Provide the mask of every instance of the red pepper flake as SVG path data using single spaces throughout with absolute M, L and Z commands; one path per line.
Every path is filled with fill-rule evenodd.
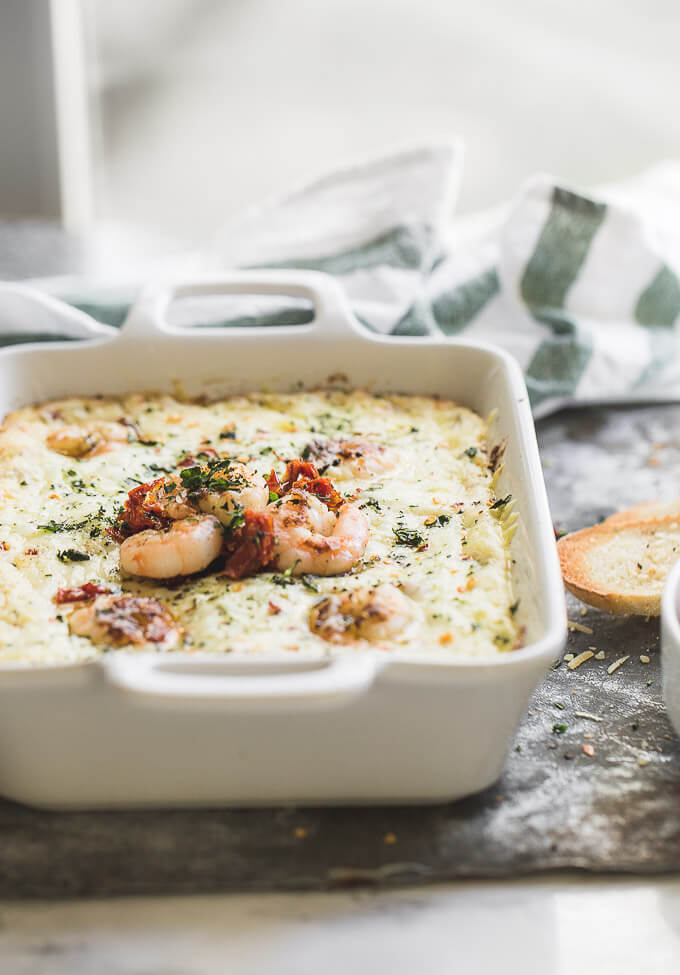
M 272 601 L 268 601 L 268 615 L 279 615 L 282 611 L 281 607 Z
M 594 746 L 590 744 L 584 744 L 582 747 L 583 753 L 589 757 L 594 758 L 595 752 Z
M 5 550 L 3 551 L 7 551 L 11 550 L 9 545 L 6 541 L 2 541 L 1 543 L 0 541 L 0 549 Z
M 29 555 L 33 556 L 38 554 L 38 549 L 36 548 L 28 548 L 24 553 L 25 555 Z

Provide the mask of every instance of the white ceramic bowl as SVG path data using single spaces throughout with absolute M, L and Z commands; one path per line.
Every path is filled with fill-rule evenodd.
M 680 736 L 680 562 L 678 560 L 668 575 L 663 594 L 661 612 L 661 637 L 663 680 L 663 692 L 668 715 L 676 731 Z

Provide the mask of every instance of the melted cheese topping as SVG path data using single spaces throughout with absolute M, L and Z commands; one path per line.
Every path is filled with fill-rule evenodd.
M 490 656 L 518 646 L 507 549 L 508 499 L 495 500 L 488 462 L 485 423 L 478 415 L 451 402 L 416 396 L 373 396 L 363 392 L 316 391 L 281 395 L 254 394 L 207 404 L 182 402 L 166 395 L 134 395 L 119 399 L 71 399 L 20 410 L 7 417 L 0 433 L 0 660 L 33 663 L 68 663 L 95 657 L 106 649 L 68 631 L 69 606 L 55 606 L 54 597 L 59 587 L 75 587 L 91 581 L 113 585 L 134 594 L 158 597 L 187 631 L 182 649 L 222 652 L 322 655 L 366 647 L 366 641 L 332 645 L 309 629 L 310 608 L 324 595 L 387 583 L 398 586 L 411 602 L 413 622 L 391 639 L 370 645 L 415 656 L 435 653 L 449 658 Z M 346 462 L 326 471 L 342 494 L 353 497 L 370 522 L 370 535 L 364 556 L 347 575 L 293 577 L 267 571 L 235 582 L 212 574 L 184 580 L 178 588 L 121 576 L 118 545 L 106 532 L 132 487 L 174 471 L 184 451 L 196 452 L 206 443 L 266 476 L 273 466 L 282 476 L 285 458 L 299 457 L 312 440 L 351 438 L 387 445 L 397 463 L 390 469 L 359 478 Z M 75 459 L 50 450 L 45 439 L 66 424 L 118 420 L 123 417 L 132 423 L 130 441 L 114 445 L 110 451 Z

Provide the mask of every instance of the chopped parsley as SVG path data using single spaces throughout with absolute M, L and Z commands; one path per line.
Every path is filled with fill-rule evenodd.
M 272 580 L 275 584 L 283 587 L 293 585 L 295 584 L 295 580 L 292 575 L 293 570 L 295 566 L 291 566 L 281 574 L 275 575 L 272 576 Z
M 490 510 L 498 509 L 508 504 L 512 499 L 512 495 L 508 493 L 508 495 L 495 501 L 491 506 L 490 504 Z
M 427 528 L 441 527 L 447 524 L 451 520 L 451 516 L 447 514 L 440 514 L 431 521 L 426 521 L 425 523 Z
M 381 507 L 377 499 L 373 498 L 367 498 L 360 506 L 361 509 L 365 508 L 370 507 L 379 512 L 381 511 Z
M 565 733 L 568 729 L 567 725 L 563 723 L 555 723 L 552 727 L 552 731 L 554 734 L 561 735 Z
M 396 544 L 416 548 L 424 544 L 425 542 L 424 538 L 418 531 L 409 529 L 402 526 L 398 526 L 392 529 L 396 539 Z
M 231 473 L 232 463 L 230 459 L 210 459 L 202 466 L 192 466 L 181 470 L 181 482 L 191 495 L 205 491 L 217 493 L 232 490 L 237 490 L 247 487 L 248 483 L 246 478 L 240 473 Z
M 241 528 L 245 523 L 245 515 L 243 507 L 239 505 L 235 505 L 231 510 L 232 514 L 231 520 L 227 525 L 223 526 L 223 534 L 228 538 L 237 530 Z M 223 505 L 223 509 L 229 511 L 229 504 L 228 502 Z M 259 545 L 259 540 L 256 536 L 255 542 Z
M 469 446 L 464 452 L 465 455 L 471 459 L 475 457 L 478 452 L 478 448 L 474 446 Z
M 86 525 L 89 519 L 87 518 L 82 521 L 70 523 L 66 522 L 57 522 L 51 519 L 47 524 L 37 525 L 38 529 L 46 532 L 55 533 L 80 529 Z
M 89 554 L 73 549 L 66 549 L 57 553 L 57 558 L 63 563 L 88 561 L 90 558 Z

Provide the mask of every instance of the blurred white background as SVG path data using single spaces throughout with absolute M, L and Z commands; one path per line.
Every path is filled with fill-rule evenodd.
M 677 108 L 680 4 L 675 0 L 475 0 L 192 0 L 85 0 L 90 78 L 100 115 L 95 173 L 95 207 L 97 218 L 135 221 L 184 234 L 200 234 L 240 208 L 343 162 L 423 139 L 459 134 L 466 139 L 467 161 L 459 209 L 477 209 L 508 197 L 529 174 L 541 169 L 569 182 L 585 185 L 626 176 L 656 161 L 680 154 Z
M 423 140 L 461 135 L 468 154 L 458 210 L 467 211 L 492 205 L 514 193 L 525 177 L 539 170 L 580 186 L 626 177 L 655 162 L 680 155 L 677 109 L 680 3 L 672 0 L 345 0 L 2 0 L 0 7 L 0 118 L 4 127 L 0 189 L 0 216 L 48 216 L 58 211 L 59 193 L 72 226 L 133 226 L 188 242 L 198 241 L 241 208 L 341 164 Z M 52 20 L 56 99 L 49 87 L 51 63 L 47 22 Z

